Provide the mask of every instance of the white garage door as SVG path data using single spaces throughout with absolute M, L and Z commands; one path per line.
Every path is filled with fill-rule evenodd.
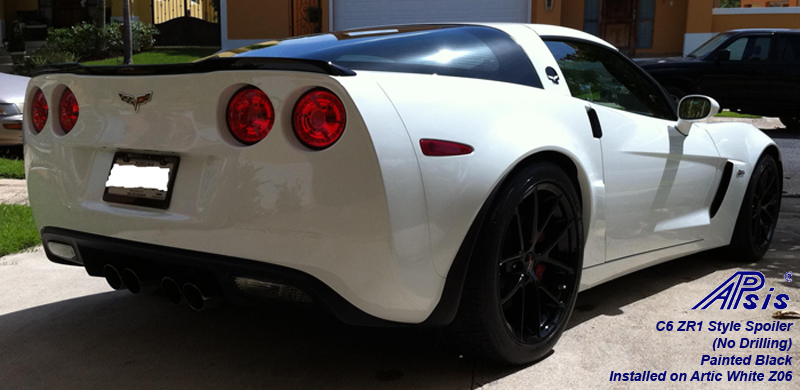
M 416 23 L 456 22 L 519 22 L 526 23 L 530 21 L 530 10 L 531 0 L 333 0 L 333 30 L 341 30 L 380 25 Z

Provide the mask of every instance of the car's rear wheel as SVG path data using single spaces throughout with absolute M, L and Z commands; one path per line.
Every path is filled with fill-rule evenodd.
M 463 299 L 455 322 L 451 328 L 465 352 L 474 356 L 511 364 L 522 364 L 536 361 L 550 352 L 564 331 L 574 306 L 579 287 L 583 257 L 583 235 L 579 200 L 571 179 L 560 169 L 551 163 L 539 163 L 523 169 L 505 183 L 482 225 L 475 251 L 471 259 Z
M 784 116 L 780 116 L 781 121 L 787 128 L 792 129 L 800 129 L 800 116 L 797 116 L 788 115 Z
M 758 162 L 750 179 L 736 223 L 731 243 L 728 248 L 729 254 L 742 261 L 753 262 L 760 260 L 766 253 L 772 240 L 777 222 L 781 203 L 782 183 L 782 176 L 773 155 L 765 154 Z

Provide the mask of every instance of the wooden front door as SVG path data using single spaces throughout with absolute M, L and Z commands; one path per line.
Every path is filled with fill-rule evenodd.
M 292 34 L 296 36 L 319 33 L 321 31 L 322 21 L 322 12 L 320 0 L 292 0 L 293 24 Z
M 634 55 L 636 39 L 636 14 L 638 6 L 638 0 L 606 0 L 602 2 L 602 8 L 600 24 L 601 37 L 615 46 L 622 52 L 631 56 Z

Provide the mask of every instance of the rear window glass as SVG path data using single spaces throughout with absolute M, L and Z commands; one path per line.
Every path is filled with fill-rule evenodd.
M 483 79 L 513 83 L 542 88 L 541 83 L 527 55 L 506 33 L 492 28 L 476 26 L 404 26 L 396 28 L 384 28 L 341 32 L 268 42 L 232 51 L 236 57 L 259 57 L 307 59 L 329 61 L 341 66 L 355 70 L 367 70 L 441 75 Z

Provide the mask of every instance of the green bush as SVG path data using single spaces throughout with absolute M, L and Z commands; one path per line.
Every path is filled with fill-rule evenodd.
M 131 24 L 133 46 L 134 48 L 134 52 L 147 51 L 152 50 L 155 43 L 155 35 L 159 34 L 158 30 L 154 25 L 142 23 L 137 21 Z
M 110 23 L 105 26 L 104 34 L 105 42 L 105 51 L 101 57 L 104 58 L 122 53 L 124 44 L 123 43 L 120 24 L 114 23 Z
M 37 67 L 58 63 L 73 63 L 78 61 L 78 57 L 72 53 L 44 47 L 25 57 L 20 63 L 15 64 L 15 71 L 17 74 L 30 76 Z
M 84 22 L 68 28 L 53 29 L 48 29 L 47 46 L 57 51 L 71 53 L 81 59 L 103 57 L 106 53 L 108 49 L 106 33 L 101 32 L 100 28 L 93 24 Z
M 122 53 L 123 49 L 121 26 L 116 23 L 107 24 L 103 30 L 94 24 L 84 22 L 71 28 L 49 29 L 47 41 L 47 46 L 57 52 L 72 53 L 80 60 L 107 58 Z M 131 26 L 134 52 L 153 49 L 154 37 L 158 32 L 154 26 L 134 21 Z

